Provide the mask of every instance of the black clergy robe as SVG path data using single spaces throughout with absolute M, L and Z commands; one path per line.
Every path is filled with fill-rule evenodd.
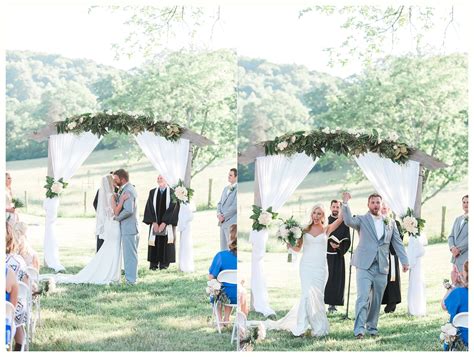
M 342 222 L 336 230 L 331 233 L 338 239 L 349 238 L 349 239 L 343 241 L 337 249 L 332 248 L 328 239 L 327 248 L 328 280 L 325 289 L 324 298 L 325 304 L 336 306 L 340 306 L 344 305 L 345 270 L 345 261 L 344 254 L 350 249 L 350 228 Z M 329 225 L 337 219 L 329 215 L 328 221 Z
M 400 275 L 399 259 L 393 246 L 390 242 L 389 267 L 389 272 L 387 278 L 388 282 L 382 299 L 382 304 L 391 304 L 389 305 L 399 304 L 401 301 Z M 395 270 L 395 280 L 391 282 L 392 268 L 392 260 L 394 260 Z M 397 225 L 399 232 L 401 227 L 399 222 L 395 221 Z M 400 237 L 403 241 L 403 236 L 401 233 Z
M 171 193 L 172 189 L 168 187 L 163 192 L 162 194 L 158 188 L 150 190 L 148 199 L 145 208 L 143 222 L 149 225 L 149 236 L 155 222 L 159 225 L 162 223 L 173 226 L 173 232 L 178 223 L 179 203 L 173 203 L 170 198 L 169 208 L 166 208 L 166 201 L 167 189 Z M 155 246 L 148 246 L 148 257 L 147 259 L 150 263 L 150 268 L 152 269 L 157 268 L 164 269 L 168 267 L 170 263 L 174 263 L 176 259 L 175 241 L 168 243 L 168 235 L 155 235 Z M 155 206 L 153 203 L 154 196 L 157 189 L 158 191 L 156 197 Z

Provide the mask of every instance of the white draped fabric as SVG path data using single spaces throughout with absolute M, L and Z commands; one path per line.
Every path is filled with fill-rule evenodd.
M 304 179 L 316 163 L 317 161 L 303 153 L 299 153 L 290 157 L 279 155 L 266 156 L 257 158 L 255 168 L 258 179 L 262 209 L 268 209 L 270 206 L 274 212 L 277 212 L 294 192 L 298 186 Z M 259 232 L 252 230 L 249 239 L 252 245 L 251 282 L 253 309 L 267 316 L 271 315 L 275 313 L 269 304 L 264 269 L 264 259 L 268 237 L 268 231 L 264 229 Z
M 426 307 L 425 284 L 422 263 L 422 258 L 426 252 L 424 247 L 427 243 L 426 236 L 422 233 L 419 237 L 411 236 L 409 238 L 409 242 L 407 254 L 408 256 L 410 266 L 408 291 L 407 295 L 408 313 L 414 316 L 422 316 L 426 315 Z
M 102 139 L 93 134 L 89 132 L 78 135 L 72 134 L 65 134 L 51 135 L 48 144 L 54 179 L 56 181 L 62 178 L 67 182 L 79 168 L 101 140 Z M 65 269 L 60 262 L 55 230 L 55 224 L 57 217 L 59 205 L 59 197 L 45 199 L 43 205 L 45 212 L 44 258 L 46 266 L 54 269 L 57 271 Z
M 143 132 L 135 136 L 137 142 L 144 153 L 158 172 L 162 175 L 170 186 L 177 185 L 180 179 L 184 181 L 188 159 L 190 142 L 186 139 L 180 139 L 176 141 L 169 141 L 162 137 L 150 132 Z M 193 217 L 192 209 L 189 204 L 184 204 L 180 206 L 178 229 L 180 233 L 179 256 L 179 267 L 182 272 L 193 272 L 194 268 L 193 251 L 191 225 Z
M 408 208 L 414 209 L 418 184 L 419 172 L 419 162 L 410 160 L 404 165 L 400 165 L 393 162 L 389 159 L 383 158 L 374 153 L 367 153 L 358 157 L 353 157 L 375 189 L 383 198 L 398 217 L 405 214 Z
M 405 165 L 400 165 L 393 162 L 389 159 L 383 158 L 374 153 L 368 153 L 354 158 L 365 175 L 377 191 L 399 217 L 405 215 L 408 208 L 414 209 L 418 184 L 420 166 L 419 162 L 409 160 Z M 408 292 L 408 299 L 409 313 L 419 316 L 425 314 L 426 310 L 426 300 L 424 290 L 424 275 L 422 270 L 421 259 L 424 253 L 423 242 L 423 238 L 410 236 L 408 246 L 408 255 L 410 259 L 410 275 Z M 410 312 L 410 306 L 413 308 Z

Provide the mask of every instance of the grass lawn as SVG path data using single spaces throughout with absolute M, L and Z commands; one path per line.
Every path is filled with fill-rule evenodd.
M 136 286 L 117 285 L 99 286 L 86 284 L 76 285 L 58 285 L 55 291 L 41 297 L 42 324 L 38 328 L 33 342 L 30 346 L 32 351 L 114 351 L 215 350 L 235 350 L 235 345 L 230 345 L 230 332 L 224 332 L 220 336 L 208 321 L 211 314 L 211 308 L 205 292 L 208 268 L 214 255 L 219 249 L 219 232 L 213 211 L 196 212 L 193 224 L 193 244 L 196 269 L 194 273 L 186 274 L 179 272 L 176 264 L 172 264 L 168 271 L 149 271 L 146 259 L 146 230 L 144 225 L 141 226 L 141 237 L 139 247 L 139 280 Z M 76 273 L 88 262 L 95 252 L 94 219 L 88 218 L 59 218 L 57 224 L 57 232 L 61 261 L 69 273 Z M 29 225 L 29 238 L 42 259 L 42 241 L 44 226 L 44 217 L 23 215 L 22 217 Z M 50 272 L 50 269 L 42 268 L 41 273 Z
M 267 336 L 265 340 L 255 346 L 255 351 L 439 351 L 443 349 L 439 341 L 440 327 L 448 321 L 449 315 L 440 309 L 440 301 L 446 291 L 442 285 L 443 278 L 449 278 L 450 266 L 449 260 L 450 256 L 446 244 L 440 244 L 428 245 L 423 261 L 425 277 L 427 304 L 427 315 L 423 317 L 415 317 L 407 315 L 407 300 L 408 273 L 401 273 L 402 285 L 402 303 L 398 305 L 395 314 L 386 314 L 381 310 L 379 322 L 379 337 L 356 340 L 353 335 L 354 312 L 356 295 L 354 270 L 352 274 L 349 313 L 350 320 L 344 320 L 346 306 L 338 308 L 338 312 L 329 316 L 330 330 L 329 335 L 323 338 L 305 337 L 296 339 L 290 332 L 280 331 L 267 331 Z M 267 253 L 265 257 L 265 272 L 267 279 L 270 306 L 275 310 L 278 318 L 282 318 L 298 300 L 300 292 L 300 285 L 298 273 L 298 263 L 286 263 L 287 253 Z M 246 286 L 250 292 L 250 252 L 239 252 L 239 258 L 244 262 L 239 264 L 239 277 L 246 280 Z M 252 320 L 262 320 L 263 316 L 252 311 L 247 319 Z M 346 277 L 348 277 L 348 264 L 346 263 Z
M 380 337 L 356 341 L 353 336 L 353 320 L 342 320 L 346 307 L 340 307 L 338 313 L 329 316 L 330 324 L 330 335 L 320 339 L 311 337 L 295 338 L 288 332 L 268 331 L 266 340 L 256 345 L 255 351 L 312 351 L 316 350 L 329 351 L 362 351 L 366 350 L 383 351 L 405 350 L 410 351 L 438 351 L 442 348 L 438 340 L 441 326 L 447 321 L 448 315 L 440 309 L 440 299 L 444 296 L 443 279 L 448 278 L 451 268 L 447 241 L 427 246 L 424 260 L 427 303 L 427 316 L 414 318 L 407 315 L 407 291 L 408 273 L 402 274 L 402 303 L 398 305 L 396 313 L 385 315 L 382 311 L 379 323 Z M 308 175 L 280 211 L 280 217 L 287 218 L 293 215 L 299 222 L 306 224 L 309 220 L 309 213 L 314 203 L 321 202 L 328 208 L 331 199 L 340 198 L 342 190 L 348 189 L 352 194 L 351 206 L 353 214 L 364 214 L 367 210 L 366 199 L 374 190 L 368 180 L 357 184 L 345 184 L 341 179 L 345 176 L 343 171 L 313 173 Z M 298 263 L 287 263 L 286 249 L 276 238 L 277 224 L 270 231 L 266 255 L 264 259 L 270 305 L 277 313 L 277 318 L 282 318 L 298 299 L 300 291 L 300 285 L 298 273 Z M 468 182 L 467 178 L 461 182 L 448 187 L 422 207 L 422 217 L 426 219 L 425 233 L 432 242 L 439 241 L 441 225 L 441 208 L 444 204 L 447 208 L 445 233 L 449 234 L 455 217 L 462 213 L 461 198 L 468 190 Z M 251 223 L 250 219 L 254 185 L 253 181 L 239 184 L 238 219 L 239 231 L 239 278 L 245 279 L 250 299 L 250 287 L 251 245 L 248 240 Z M 355 271 L 352 272 L 349 317 L 354 318 L 355 295 Z M 262 315 L 253 312 L 249 315 L 249 320 L 262 319 Z M 347 254 L 346 263 L 346 277 L 348 277 L 349 257 Z M 357 246 L 358 238 L 356 233 L 355 246 Z

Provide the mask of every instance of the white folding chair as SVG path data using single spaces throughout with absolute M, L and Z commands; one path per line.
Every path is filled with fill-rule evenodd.
M 228 269 L 220 272 L 217 278 L 216 278 L 220 283 L 237 284 L 237 270 L 233 269 Z M 220 324 L 217 313 L 217 302 L 214 302 L 215 314 L 218 329 L 219 333 L 221 333 Z M 231 312 L 231 316 L 234 309 L 237 308 L 237 304 L 232 304 L 228 303 L 222 305 L 232 308 Z M 234 323 L 232 324 L 235 324 L 235 320 Z M 232 339 L 231 342 L 232 344 Z
M 5 301 L 5 310 L 6 326 L 6 330 L 9 326 L 10 330 L 10 334 L 8 339 L 6 339 L 6 347 L 7 351 L 12 351 L 13 347 L 13 339 L 16 327 L 15 326 L 15 308 L 13 304 L 8 301 Z
M 21 341 L 22 347 L 21 351 L 29 350 L 29 340 L 28 333 L 29 335 L 30 315 L 30 306 L 31 292 L 28 286 L 24 282 L 18 282 L 19 287 L 18 298 L 17 309 L 22 308 L 22 302 L 26 301 L 25 314 L 26 312 L 26 324 L 22 323 L 16 326 L 16 329 L 23 328 L 24 336 L 22 343 Z M 15 333 L 16 335 L 16 330 Z
M 27 273 L 29 277 L 29 288 L 31 293 L 30 308 L 30 312 L 31 316 L 30 319 L 29 334 L 30 342 L 32 342 L 34 335 L 36 324 L 40 324 L 40 298 L 39 294 L 35 294 L 33 297 L 34 287 L 39 288 L 39 272 L 33 267 L 29 266 L 27 269 Z
M 233 342 L 235 338 L 237 345 L 240 339 L 238 336 L 241 328 L 245 329 L 246 327 L 247 318 L 245 314 L 241 311 L 237 311 L 236 316 L 235 322 L 233 328 L 231 340 L 231 345 Z
M 455 315 L 452 321 L 453 326 L 454 326 L 457 328 L 463 327 L 464 328 L 468 328 L 468 312 L 463 312 Z

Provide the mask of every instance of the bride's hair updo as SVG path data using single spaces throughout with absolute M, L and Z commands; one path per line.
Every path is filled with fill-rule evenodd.
M 304 232 L 309 232 L 313 223 L 312 215 L 315 210 L 319 208 L 322 211 L 323 215 L 321 221 L 321 222 L 324 226 L 326 219 L 326 215 L 324 205 L 321 203 L 316 203 L 312 208 L 310 212 L 310 220 L 308 225 L 305 229 Z

